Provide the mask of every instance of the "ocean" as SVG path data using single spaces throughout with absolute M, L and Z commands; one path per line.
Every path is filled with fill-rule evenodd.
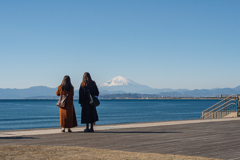
M 163 100 L 155 100 L 149 99 L 133 100 L 127 99 L 125 100 L 100 100 L 101 104 L 97 107 L 97 111 L 99 116 L 99 120 L 95 125 L 114 124 L 144 122 L 164 121 L 181 120 L 199 119 L 201 117 L 202 111 L 220 101 L 221 100 L 185 100 L 181 99 Z M 0 130 L 15 130 L 24 129 L 45 128 L 60 127 L 59 120 L 59 108 L 56 106 L 57 100 L 0 100 Z M 78 100 L 74 100 L 74 104 L 78 123 L 79 126 L 83 126 L 85 124 L 81 124 L 81 108 L 79 104 L 78 105 Z

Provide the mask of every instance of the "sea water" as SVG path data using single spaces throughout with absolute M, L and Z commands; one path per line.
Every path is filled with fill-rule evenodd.
M 140 122 L 169 121 L 176 120 L 180 120 L 199 119 L 203 111 L 221 100 L 184 100 L 180 99 L 164 100 L 158 100 L 142 99 L 140 100 L 100 100 L 101 105 L 97 107 L 97 111 L 99 116 L 99 121 L 95 124 L 99 125 L 108 124 L 133 123 Z M 0 130 L 13 130 L 24 129 L 43 128 L 60 127 L 59 120 L 59 108 L 56 106 L 57 100 L 0 100 Z M 74 100 L 74 104 L 78 123 L 79 126 L 82 126 L 81 121 L 81 108 L 77 100 Z

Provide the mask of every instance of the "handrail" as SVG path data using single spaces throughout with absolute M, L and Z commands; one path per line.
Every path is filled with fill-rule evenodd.
M 221 110 L 215 111 L 217 112 L 221 111 L 230 105 L 236 106 L 236 104 L 234 103 L 230 103 L 229 105 L 225 106 L 226 107 L 219 109 Z M 226 110 L 226 112 L 227 112 L 227 111 Z
M 227 107 L 231 105 L 235 105 L 236 107 L 236 103 L 231 103 L 227 105 L 219 110 L 214 112 L 212 111 L 210 111 L 211 114 L 210 115 L 206 115 L 206 117 L 205 116 L 204 114 L 204 118 L 208 118 L 208 117 L 212 116 L 216 113 L 220 111 L 221 111 Z M 219 107 L 218 106 L 218 108 L 219 108 Z M 202 117 L 203 117 L 203 116 L 202 115 Z
M 209 112 L 212 112 L 227 104 L 231 102 L 232 101 L 236 101 L 232 99 L 231 99 L 226 102 L 222 104 L 216 108 L 215 108 L 212 110 L 205 113 L 204 113 L 205 114 L 200 117 L 202 120 L 202 117 L 207 116 L 208 113 L 209 115 Z M 203 110 L 202 114 L 203 112 L 204 112 Z M 222 101 L 221 100 L 221 102 L 222 102 Z M 235 103 L 235 105 L 236 105 L 236 104 Z
M 233 101 L 235 100 L 230 100 L 228 101 L 216 108 L 209 112 L 212 112 L 225 105 L 232 101 Z M 206 114 L 207 114 L 207 113 L 206 112 Z
M 226 98 L 212 106 L 203 111 L 204 112 L 209 110 L 217 105 L 230 98 L 231 97 L 235 96 L 236 97 L 238 96 L 235 94 L 232 95 Z
M 202 116 L 199 118 L 204 119 L 209 118 L 209 117 L 214 115 L 215 113 L 219 112 L 229 106 L 232 105 L 236 106 L 236 101 L 237 95 L 233 94 L 235 95 L 232 95 L 226 98 L 212 106 L 206 109 L 202 112 Z

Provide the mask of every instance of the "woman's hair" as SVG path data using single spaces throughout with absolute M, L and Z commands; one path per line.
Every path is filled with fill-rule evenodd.
M 66 75 L 67 76 L 63 76 L 65 77 L 63 78 L 61 86 L 63 91 L 71 91 L 72 86 L 71 82 L 70 77 Z
M 83 87 L 91 87 L 95 85 L 96 84 L 92 79 L 89 73 L 87 72 L 85 72 L 83 76 L 83 79 L 81 85 Z

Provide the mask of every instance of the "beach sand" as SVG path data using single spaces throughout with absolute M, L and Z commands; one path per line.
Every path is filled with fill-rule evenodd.
M 237 112 L 232 112 L 234 113 L 231 113 L 224 117 L 225 118 L 233 118 L 237 117 Z

